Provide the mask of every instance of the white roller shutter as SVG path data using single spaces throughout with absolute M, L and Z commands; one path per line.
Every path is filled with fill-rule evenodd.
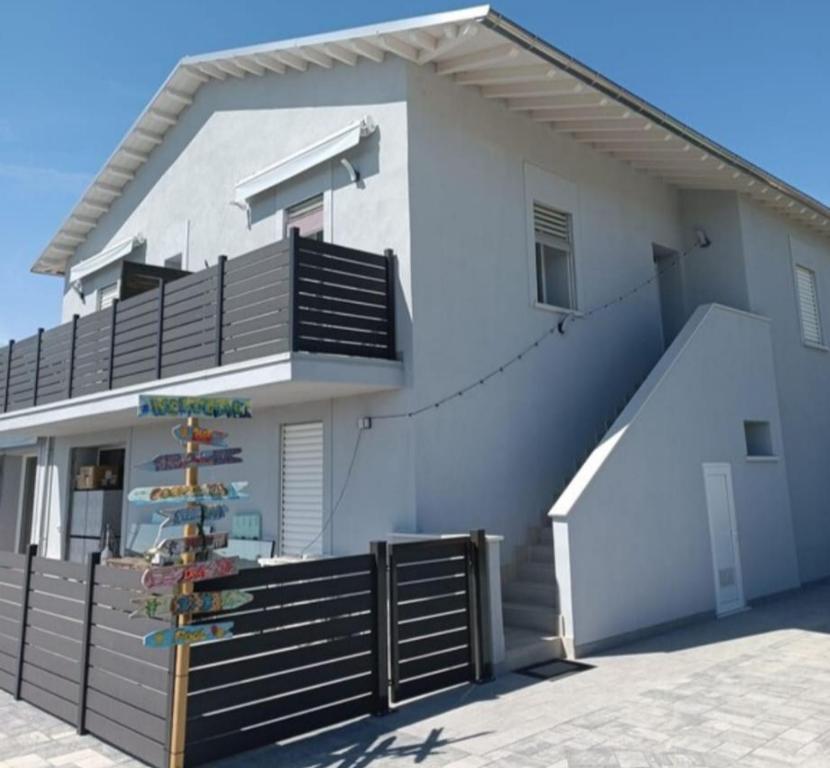
M 795 276 L 796 290 L 802 330 L 802 335 L 805 342 L 816 344 L 823 344 L 823 338 L 819 310 L 815 276 L 814 272 L 797 264 L 795 270 Z
M 320 555 L 323 551 L 323 472 L 323 426 L 321 422 L 282 426 L 281 445 L 281 526 L 280 549 L 282 555 Z

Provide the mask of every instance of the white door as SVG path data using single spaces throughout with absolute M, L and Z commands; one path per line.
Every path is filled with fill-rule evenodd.
M 281 521 L 280 554 L 296 556 L 323 554 L 323 426 L 321 422 L 282 425 L 281 446 L 281 490 L 280 499 Z
M 745 605 L 740 560 L 740 554 L 731 477 L 731 466 L 727 463 L 703 463 L 703 469 L 713 560 L 717 614 L 721 615 L 742 609 Z

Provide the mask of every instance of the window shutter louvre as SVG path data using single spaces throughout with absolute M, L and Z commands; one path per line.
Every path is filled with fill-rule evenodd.
M 536 232 L 570 243 L 571 241 L 571 224 L 569 215 L 534 201 L 533 207 L 534 227 Z
M 815 274 L 810 270 L 797 264 L 795 268 L 796 288 L 803 339 L 807 342 L 817 344 L 823 344 L 823 337 L 820 320 Z
M 281 521 L 280 554 L 299 556 L 304 554 L 319 555 L 323 552 L 323 457 L 323 426 L 321 422 L 281 426 L 281 484 L 280 499 Z
M 98 304 L 97 309 L 102 310 L 110 307 L 115 299 L 118 298 L 119 290 L 119 283 L 117 282 L 103 287 L 98 290 L 97 303 Z

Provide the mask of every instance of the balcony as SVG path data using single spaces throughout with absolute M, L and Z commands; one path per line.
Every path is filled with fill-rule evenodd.
M 101 400 L 101 394 L 136 391 L 136 385 L 154 382 L 156 387 L 190 382 L 195 374 L 210 371 L 212 376 L 246 369 L 245 362 L 308 359 L 311 352 L 318 361 L 359 360 L 377 363 L 396 360 L 395 321 L 395 260 L 391 252 L 379 255 L 301 237 L 294 230 L 288 239 L 231 259 L 222 256 L 216 265 L 71 321 L 0 349 L 0 414 L 0 423 L 15 412 L 39 410 L 51 404 L 71 405 L 77 401 Z M 387 389 L 395 377 L 381 376 L 377 386 Z M 356 391 L 372 390 L 372 380 Z M 279 374 L 266 379 L 270 383 L 281 381 Z

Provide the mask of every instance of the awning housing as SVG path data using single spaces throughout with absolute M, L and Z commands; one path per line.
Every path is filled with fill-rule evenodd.
M 370 116 L 366 116 L 360 120 L 350 123 L 342 129 L 300 150 L 238 182 L 235 188 L 235 201 L 239 206 L 248 207 L 250 199 L 324 162 L 340 155 L 358 145 L 361 139 L 375 132 L 376 125 Z
M 145 242 L 141 235 L 137 235 L 122 241 L 71 267 L 70 272 L 70 283 L 78 282 L 109 265 L 122 259 L 128 255 L 136 248 Z

